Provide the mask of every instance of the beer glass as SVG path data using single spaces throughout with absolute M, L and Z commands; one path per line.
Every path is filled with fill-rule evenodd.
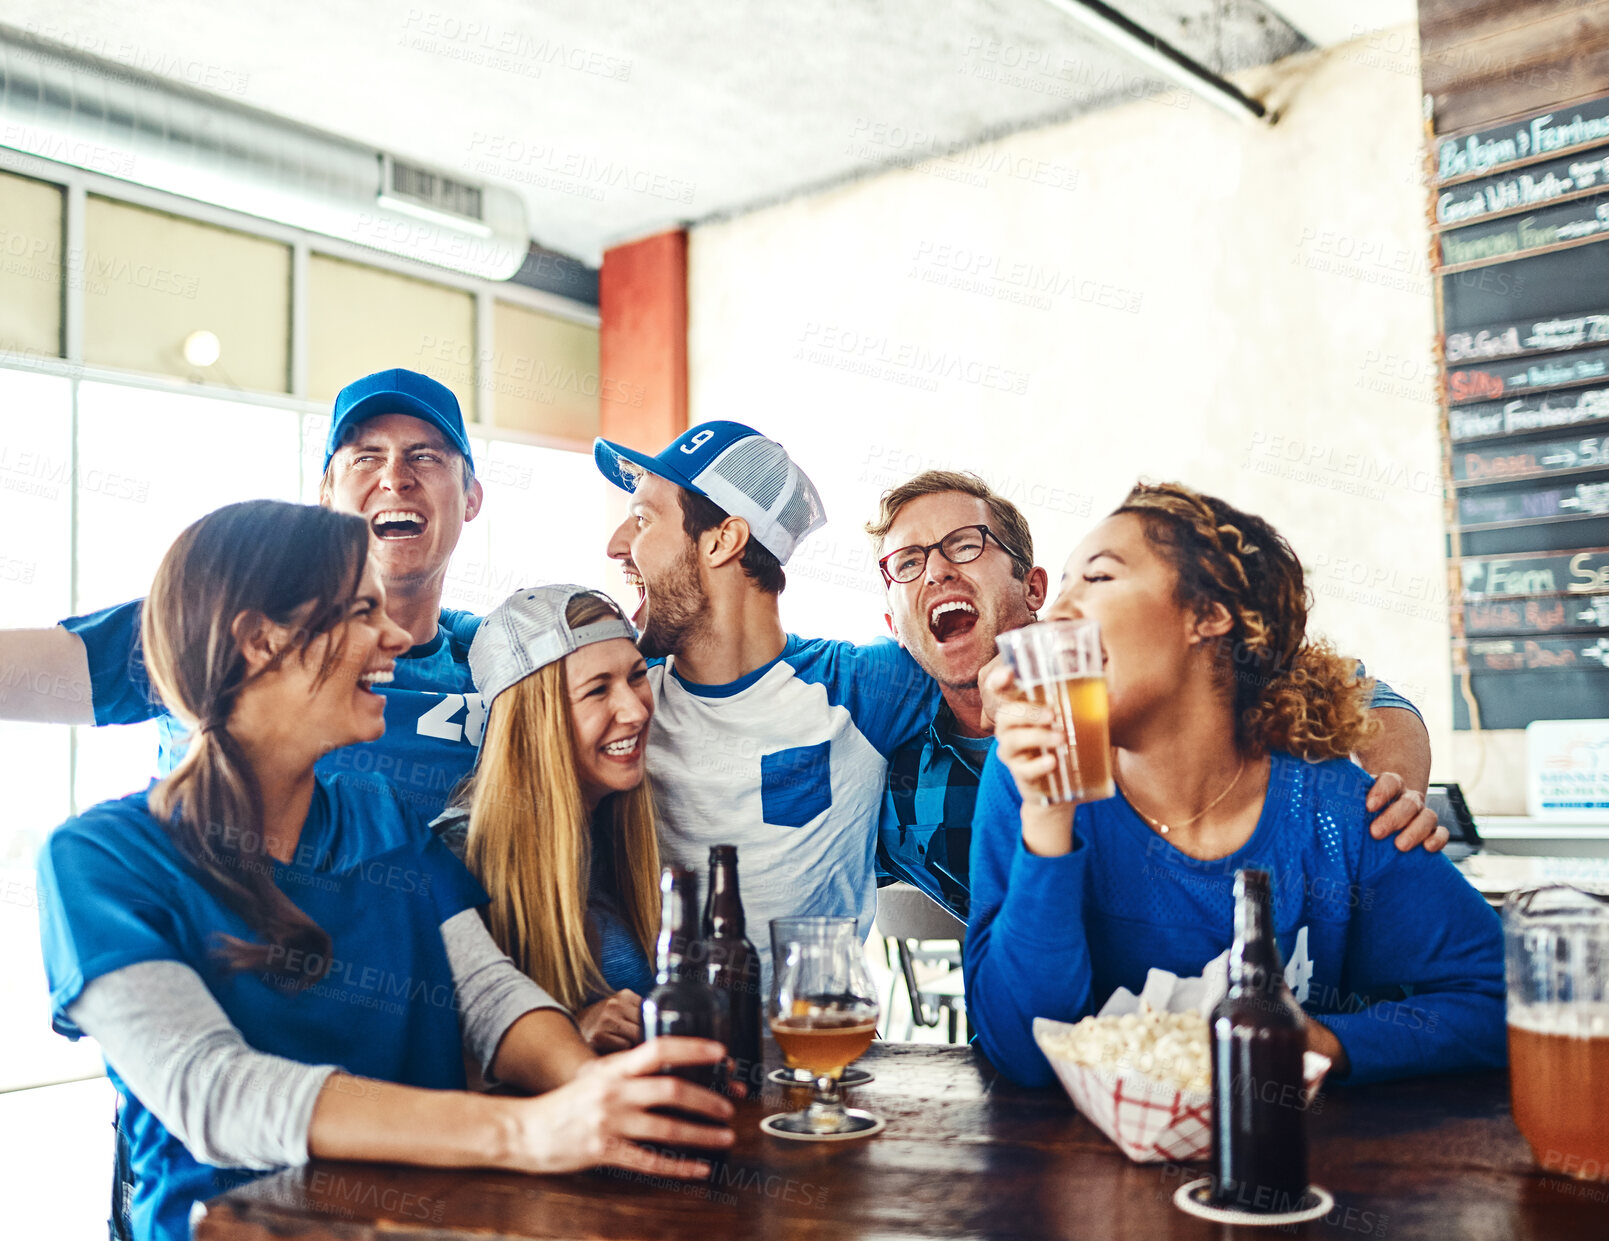
M 1094 619 L 1042 621 L 998 635 L 996 641 L 1026 701 L 1054 709 L 1066 740 L 1056 746 L 1057 767 L 1039 782 L 1041 804 L 1102 800 L 1114 795 L 1108 727 L 1108 704 L 1099 629 Z
M 883 1129 L 884 1121 L 862 1110 L 845 1108 L 838 1087 L 843 1070 L 866 1051 L 874 1037 L 879 1009 L 876 991 L 865 968 L 863 950 L 854 919 L 821 917 L 778 920 L 789 925 L 777 929 L 785 959 L 775 974 L 768 1006 L 769 1026 L 789 1068 L 807 1070 L 815 1085 L 815 1097 L 805 1110 L 769 1116 L 761 1127 L 775 1136 L 801 1140 L 836 1140 L 870 1135 Z
M 1512 1108 L 1515 1123 L 1531 1146 L 1536 1163 L 1544 1170 L 1584 1180 L 1609 1180 L 1609 898 L 1560 885 L 1513 892 L 1503 906 L 1507 984 L 1507 1012 Z
M 818 920 L 810 917 L 785 917 L 771 920 L 769 928 L 771 941 L 772 965 L 770 977 L 773 982 L 780 976 L 786 964 L 788 944 L 795 930 L 806 930 Z M 766 1079 L 775 1085 L 785 1087 L 813 1088 L 815 1079 L 807 1069 L 784 1066 L 771 1072 Z M 838 1079 L 840 1089 L 854 1088 L 866 1085 L 876 1080 L 873 1073 L 863 1068 L 851 1065 L 843 1070 Z M 857 919 L 855 937 L 864 945 L 864 936 L 860 931 Z

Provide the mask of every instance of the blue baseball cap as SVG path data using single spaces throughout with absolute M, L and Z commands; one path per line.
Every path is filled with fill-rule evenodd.
M 370 418 L 390 414 L 401 414 L 421 419 L 436 427 L 453 447 L 468 461 L 473 472 L 474 464 L 459 402 L 451 390 L 433 378 L 407 369 L 396 368 L 367 375 L 344 387 L 336 398 L 324 456 L 325 470 L 352 427 Z
M 749 524 L 751 535 L 785 565 L 798 543 L 826 522 L 824 507 L 815 486 L 781 445 L 742 423 L 713 420 L 690 428 L 654 457 L 600 438 L 594 442 L 595 463 L 607 479 L 625 491 L 635 490 L 633 473 L 622 468 L 627 462 L 712 501 L 730 515 L 741 517 Z

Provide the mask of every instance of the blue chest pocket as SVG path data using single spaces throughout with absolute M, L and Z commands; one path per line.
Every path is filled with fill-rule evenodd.
M 761 756 L 762 813 L 765 824 L 800 828 L 828 809 L 832 801 L 830 769 L 830 742 L 815 745 L 789 748 Z

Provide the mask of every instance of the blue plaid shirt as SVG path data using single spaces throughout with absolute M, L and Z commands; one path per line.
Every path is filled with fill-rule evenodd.
M 876 859 L 879 885 L 900 881 L 913 885 L 966 920 L 970 903 L 969 860 L 973 814 L 982 767 L 993 739 L 958 736 L 954 714 L 945 702 L 927 729 L 892 755 L 880 813 Z

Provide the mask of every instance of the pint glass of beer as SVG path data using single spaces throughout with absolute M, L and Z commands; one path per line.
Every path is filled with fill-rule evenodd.
M 1056 749 L 1057 767 L 1042 781 L 1041 803 L 1098 801 L 1113 796 L 1108 729 L 1108 705 L 1098 624 L 1093 619 L 1041 621 L 1000 635 L 995 639 L 1027 702 L 1053 707 L 1067 741 Z
M 1511 893 L 1503 908 L 1507 983 L 1507 1016 L 1513 1117 L 1541 1170 L 1585 1180 L 1609 1181 L 1609 899 L 1560 885 Z

